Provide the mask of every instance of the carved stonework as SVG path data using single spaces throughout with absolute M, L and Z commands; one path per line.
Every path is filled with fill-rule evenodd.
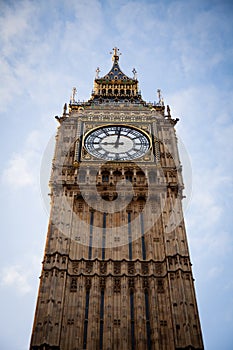
M 162 263 L 156 263 L 155 266 L 155 270 L 156 274 L 161 275 L 162 273 L 163 266 Z
M 93 262 L 91 261 L 87 261 L 86 264 L 86 273 L 91 273 L 93 270 Z
M 142 281 L 143 283 L 143 288 L 149 288 L 149 283 L 148 278 L 145 277 L 144 276 Z
M 164 293 L 164 283 L 163 279 L 158 279 L 157 282 L 157 289 L 158 293 Z
M 128 274 L 133 275 L 135 273 L 135 269 L 134 262 L 129 262 L 128 265 Z
M 142 265 L 142 274 L 146 275 L 150 272 L 149 271 L 148 263 L 142 263 L 141 267 Z
M 114 274 L 120 274 L 121 272 L 121 262 L 114 262 Z
M 128 284 L 129 288 L 134 288 L 135 284 L 134 278 L 129 278 L 128 280 Z
M 72 264 L 72 268 L 74 273 L 78 273 L 79 271 L 79 263 L 77 262 L 73 262 Z
M 114 278 L 114 293 L 120 293 L 121 289 L 121 282 L 120 278 Z
M 76 278 L 71 278 L 70 291 L 71 292 L 76 292 L 77 290 L 77 278 L 75 277 Z
M 105 262 L 100 262 L 100 273 L 102 274 L 106 274 L 107 270 L 107 263 Z
M 100 289 L 104 289 L 106 285 L 106 281 L 105 277 L 101 277 L 99 280 Z
M 86 278 L 85 281 L 85 286 L 87 290 L 91 288 L 92 282 L 91 278 Z

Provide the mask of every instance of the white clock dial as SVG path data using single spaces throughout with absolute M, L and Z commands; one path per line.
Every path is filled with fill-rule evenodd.
M 128 160 L 138 158 L 142 156 L 147 152 L 150 147 L 150 142 L 148 137 L 141 131 L 136 128 L 118 125 L 111 125 L 107 126 L 100 127 L 88 133 L 85 139 L 84 144 L 88 152 L 92 155 L 98 158 L 103 159 L 115 161 Z

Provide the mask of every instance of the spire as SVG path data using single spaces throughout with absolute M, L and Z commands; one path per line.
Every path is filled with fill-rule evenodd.
M 105 79 L 109 81 L 114 79 L 115 80 L 119 81 L 124 79 L 124 81 L 128 81 L 133 79 L 129 77 L 124 74 L 120 68 L 119 63 L 119 56 L 122 54 L 118 51 L 120 50 L 116 47 L 114 47 L 110 54 L 112 54 L 112 57 L 113 65 L 110 71 L 103 77 L 100 79 Z
M 138 86 L 137 73 L 135 67 L 133 70 L 133 77 L 130 77 L 123 73 L 119 65 L 119 57 L 121 54 L 118 47 L 114 47 L 110 53 L 112 56 L 112 60 L 113 64 L 111 69 L 108 73 L 101 77 L 99 75 L 100 70 L 99 67 L 96 70 L 96 76 L 94 82 L 94 87 L 91 99 L 98 103 L 99 102 L 107 101 L 116 102 L 122 101 L 134 103 L 140 103 L 144 101 L 142 101 L 140 91 L 138 90 Z

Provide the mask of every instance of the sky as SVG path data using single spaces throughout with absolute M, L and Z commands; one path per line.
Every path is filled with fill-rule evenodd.
M 106 74 L 111 69 L 111 57 L 109 53 L 115 45 L 121 50 L 120 67 L 127 76 L 133 76 L 132 69 L 136 68 L 143 98 L 147 101 L 157 101 L 157 88 L 161 89 L 165 103 L 170 105 L 172 116 L 180 119 L 176 127 L 181 149 L 186 149 L 182 158 L 187 197 L 184 206 L 184 212 L 200 317 L 206 350 L 231 350 L 233 346 L 233 282 L 232 263 L 233 245 L 232 204 L 233 198 L 232 183 L 233 115 L 233 2 L 221 0 L 160 0 L 156 1 L 94 0 L 11 0 L 0 0 L 0 78 L 1 160 L 0 165 L 1 229 L 0 282 L 0 350 L 26 350 L 29 346 L 49 215 L 48 194 L 48 183 L 56 129 L 58 125 L 54 115 L 61 115 L 64 103 L 69 102 L 72 88 L 77 87 L 77 99 L 89 100 L 97 67 L 101 69 L 100 76 Z

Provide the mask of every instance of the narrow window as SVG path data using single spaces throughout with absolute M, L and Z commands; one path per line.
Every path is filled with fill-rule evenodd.
M 143 260 L 146 260 L 146 248 L 145 243 L 144 228 L 144 222 L 143 213 L 140 213 L 140 218 L 141 230 L 141 234 L 142 250 L 142 256 Z
M 132 239 L 131 224 L 131 214 L 132 213 L 128 212 L 128 233 L 129 249 L 129 259 L 132 260 Z
M 126 180 L 130 181 L 131 183 L 132 181 L 132 175 L 126 175 Z
M 88 289 L 86 293 L 85 311 L 85 313 L 84 328 L 83 345 L 83 349 L 86 349 L 87 347 L 87 337 L 88 323 L 88 319 L 89 303 L 89 295 L 90 293 Z
M 145 309 L 146 313 L 146 325 L 147 341 L 147 348 L 150 349 L 151 349 L 151 342 L 150 333 L 151 335 L 150 326 L 149 309 L 149 305 L 148 292 L 149 291 L 145 290 L 145 305 L 146 311 Z
M 105 259 L 105 249 L 106 233 L 106 213 L 103 213 L 103 229 L 102 244 L 102 259 Z
M 131 325 L 131 350 L 134 350 L 135 348 L 135 336 L 134 319 L 134 294 L 132 289 L 130 292 L 130 309 Z
M 104 318 L 104 290 L 101 290 L 101 294 L 100 309 L 100 330 L 99 345 L 99 349 L 102 350 L 103 348 L 103 334 Z
M 93 226 L 94 216 L 94 212 L 91 212 L 90 215 L 90 231 L 89 244 L 88 259 L 91 259 L 92 257 L 92 247 L 93 231 Z
M 108 182 L 109 180 L 109 175 L 107 174 L 103 174 L 102 177 L 102 182 Z

